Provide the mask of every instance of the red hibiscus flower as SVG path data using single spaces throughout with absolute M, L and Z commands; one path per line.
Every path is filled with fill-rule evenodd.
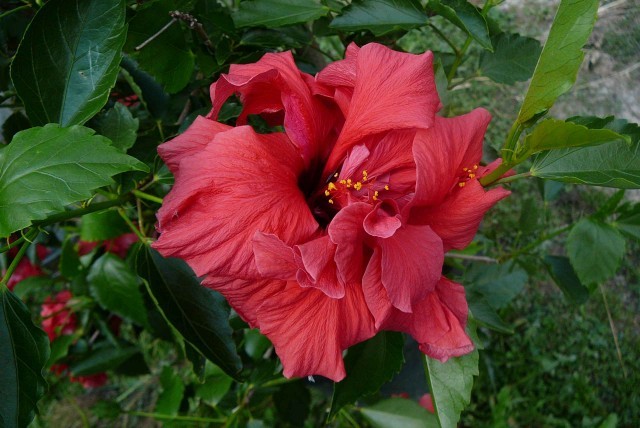
M 57 294 L 54 298 L 48 297 L 42 305 L 41 311 L 42 323 L 42 327 L 51 341 L 62 335 L 67 335 L 71 334 L 75 331 L 77 322 L 76 317 L 67 306 L 68 301 L 72 298 L 71 292 L 65 290 Z
M 74 376 L 70 375 L 68 365 L 64 364 L 56 364 L 52 365 L 50 370 L 58 376 L 68 376 L 70 382 L 79 383 L 86 389 L 92 388 L 96 388 L 102 386 L 106 384 L 108 380 L 108 375 L 105 373 L 99 373 L 91 375 L 85 376 Z
M 127 233 L 112 239 L 106 240 L 102 242 L 98 242 L 80 241 L 78 245 L 78 252 L 81 256 L 89 253 L 96 247 L 104 246 L 106 251 L 119 256 L 124 259 L 126 256 L 129 249 L 134 243 L 138 241 L 138 238 L 135 233 Z
M 40 267 L 32 263 L 29 259 L 25 257 L 18 264 L 15 270 L 9 280 L 7 285 L 9 290 L 13 290 L 18 283 L 30 277 L 39 276 L 43 275 L 43 272 Z
M 175 176 L 175 183 L 158 214 L 159 239 L 154 245 L 163 255 L 183 258 L 203 280 L 203 284 L 222 293 L 241 316 L 271 339 L 283 364 L 285 377 L 319 374 L 339 382 L 345 376 L 342 351 L 386 329 L 407 332 L 419 342 L 421 351 L 441 361 L 470 352 L 474 346 L 465 331 L 468 310 L 463 287 L 441 275 L 445 251 L 464 248 L 473 238 L 485 211 L 509 193 L 500 187 L 486 192 L 477 179 L 492 169 L 480 166 L 483 137 L 491 116 L 482 108 L 456 118 L 436 117 L 440 102 L 435 88 L 431 53 L 416 55 L 396 52 L 375 43 L 359 48 L 352 44 L 347 50 L 346 59 L 330 65 L 314 78 L 297 70 L 291 53 L 268 54 L 255 64 L 235 65 L 211 87 L 213 109 L 207 117 L 199 117 L 184 134 L 159 147 L 159 152 Z M 222 105 L 234 93 L 243 102 L 243 111 L 234 128 L 215 121 Z M 285 131 L 259 135 L 246 125 L 249 114 L 260 114 L 270 125 L 282 125 Z

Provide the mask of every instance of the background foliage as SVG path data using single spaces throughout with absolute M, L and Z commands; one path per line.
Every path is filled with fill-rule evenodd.
M 635 426 L 640 419 L 638 349 L 640 205 L 637 190 L 640 185 L 640 135 L 636 88 L 619 86 L 638 78 L 640 11 L 631 1 L 533 2 L 524 9 L 500 1 L 428 0 L 259 0 L 237 1 L 193 0 L 11 0 L 0 3 L 0 116 L 3 144 L 0 148 L 0 267 L 4 273 L 0 287 L 0 426 L 137 426 L 143 424 L 206 426 L 456 426 Z M 457 115 L 483 105 L 495 115 L 487 135 L 486 162 L 501 156 L 519 173 L 510 184 L 514 195 L 491 211 L 474 243 L 465 252 L 447 257 L 446 274 L 464 281 L 473 318 L 470 331 L 481 350 L 443 364 L 424 358 L 402 334 L 386 332 L 350 349 L 346 355 L 347 379 L 335 385 L 321 378 L 285 380 L 270 342 L 257 331 L 249 329 L 217 293 L 201 287 L 189 268 L 179 260 L 163 258 L 148 246 L 154 235 L 155 214 L 173 179 L 155 149 L 210 109 L 208 86 L 233 63 L 256 62 L 265 52 L 292 50 L 300 68 L 313 74 L 341 56 L 350 41 L 361 45 L 372 40 L 416 54 L 430 48 L 436 55 L 436 75 L 445 115 Z M 224 107 L 220 119 L 232 125 L 242 106 L 233 98 Z M 436 415 L 417 404 L 419 399 L 430 390 Z M 252 117 L 254 127 L 264 126 L 259 117 Z

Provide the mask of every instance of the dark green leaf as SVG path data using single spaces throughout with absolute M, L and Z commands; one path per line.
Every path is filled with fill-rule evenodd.
M 562 291 L 565 297 L 574 304 L 583 304 L 589 299 L 589 290 L 581 283 L 574 270 L 568 258 L 560 256 L 547 255 L 544 259 L 545 264 L 555 282 Z
M 27 427 L 33 418 L 36 410 L 36 405 L 47 389 L 47 385 L 42 375 L 42 370 L 49 357 L 49 343 L 46 333 L 32 322 L 29 308 L 4 286 L 0 285 L 0 420 L 0 426 L 7 427 Z
M 82 217 L 82 221 L 80 229 L 80 234 L 81 240 L 91 242 L 106 240 L 114 238 L 131 231 L 117 211 L 113 210 L 106 210 L 88 214 Z
M 263 26 L 271 28 L 311 21 L 326 15 L 329 11 L 329 9 L 316 0 L 249 0 L 241 2 L 239 10 L 233 13 L 232 17 L 236 27 L 252 27 Z
M 154 3 L 153 7 L 147 8 L 137 13 L 130 23 L 129 36 L 126 43 L 125 48 L 138 62 L 141 68 L 151 74 L 158 82 L 162 84 L 167 92 L 172 93 L 178 92 L 186 86 L 190 80 L 195 66 L 195 56 L 185 41 L 185 35 L 179 24 L 175 23 L 165 30 L 158 36 L 137 51 L 134 49 L 149 39 L 172 20 L 169 15 L 170 11 L 179 10 L 173 0 L 162 0 Z M 151 109 L 152 101 L 145 96 L 147 103 Z
M 530 171 L 533 176 L 564 182 L 616 188 L 640 188 L 640 142 L 634 142 L 631 146 L 621 140 L 604 145 L 592 147 L 560 149 L 542 153 L 537 156 Z
M 28 119 L 22 112 L 19 111 L 12 114 L 6 119 L 2 125 L 2 137 L 6 144 L 10 142 L 15 134 L 32 126 L 31 125 Z
M 330 27 L 342 31 L 350 31 L 369 30 L 377 36 L 382 35 L 393 30 L 402 29 L 408 30 L 426 23 L 428 18 L 419 3 L 414 0 L 355 0 L 347 7 L 343 9 L 342 13 L 331 22 Z
M 477 292 L 486 298 L 488 303 L 495 309 L 499 309 L 505 307 L 515 296 L 521 292 L 528 278 L 527 273 L 516 264 L 512 262 L 508 262 L 500 265 L 475 264 L 468 270 L 465 276 L 465 280 L 466 288 L 471 292 Z
M 178 413 L 182 399 L 184 394 L 185 386 L 177 371 L 176 371 L 170 366 L 165 366 L 162 371 L 160 377 L 160 382 L 162 387 L 162 391 L 159 395 L 156 405 L 155 411 L 160 414 L 172 416 L 176 416 Z
M 11 69 L 11 77 L 18 94 L 23 101 L 28 115 L 33 125 L 42 125 L 54 122 L 66 126 L 84 123 L 99 111 L 105 104 L 117 77 L 122 47 L 126 37 L 125 0 L 104 1 L 100 0 L 50 0 L 40 9 L 31 23 L 14 58 Z
M 363 415 L 371 424 L 375 428 L 393 428 L 397 427 L 408 428 L 439 428 L 438 421 L 435 415 L 430 413 L 416 402 L 407 399 L 399 398 L 391 398 L 379 402 L 372 406 L 360 409 Z
M 310 392 L 304 384 L 302 380 L 295 381 L 283 384 L 273 396 L 275 406 L 282 420 L 286 421 L 295 426 L 302 427 L 310 412 L 311 396 Z
M 548 111 L 558 97 L 568 91 L 574 83 L 584 55 L 582 48 L 592 31 L 595 22 L 599 0 L 569 1 L 563 0 L 560 4 L 545 44 L 535 69 L 534 73 L 516 122 L 526 125 Z
M 442 428 L 452 428 L 456 427 L 462 411 L 468 404 L 470 400 L 474 377 L 478 375 L 479 354 L 477 348 L 470 353 L 460 357 L 451 358 L 444 363 L 426 356 L 427 377 L 436 414 Z M 467 330 L 477 346 L 478 342 L 476 336 L 474 324 L 470 318 Z
M 404 341 L 402 334 L 395 332 L 388 332 L 384 331 L 379 333 L 373 338 L 349 348 L 345 361 L 347 377 L 339 383 L 335 383 L 330 413 L 328 417 L 332 418 L 345 405 L 353 403 L 360 398 L 378 391 L 380 387 L 401 370 L 404 361 L 403 350 Z
M 69 348 L 74 342 L 78 340 L 78 336 L 74 335 L 63 335 L 56 338 L 51 344 L 51 349 L 50 356 L 46 365 L 46 367 L 50 367 L 58 361 L 68 355 Z
M 564 190 L 565 184 L 560 182 L 549 180 L 543 180 L 543 196 L 545 203 L 551 202 L 555 200 L 560 194 Z
M 127 344 L 123 344 L 118 347 L 109 342 L 102 342 L 97 345 L 91 351 L 78 361 L 70 365 L 70 370 L 73 376 L 85 376 L 100 373 L 117 368 L 121 364 L 128 360 L 134 355 L 140 352 L 139 347 Z
M 602 118 L 591 116 L 575 116 L 567 119 L 567 121 L 585 126 L 590 129 L 608 129 L 629 138 L 631 143 L 633 144 L 640 141 L 640 126 L 634 123 L 630 123 L 624 119 L 617 119 L 613 116 Z
M 312 34 L 297 26 L 291 26 L 276 30 L 270 29 L 259 29 L 261 28 L 252 29 L 244 33 L 240 41 L 240 45 L 258 46 L 270 48 L 286 47 L 289 48 L 299 48 L 311 43 Z
M 191 270 L 182 260 L 171 258 L 165 259 L 156 251 L 148 247 L 141 247 L 136 260 L 138 274 L 148 282 L 149 288 L 159 307 L 178 332 L 207 358 L 220 367 L 231 376 L 238 380 L 242 365 L 236 350 L 228 320 L 229 312 L 223 297 L 214 291 L 201 286 Z
M 246 353 L 254 360 L 258 360 L 262 358 L 266 352 L 272 345 L 268 338 L 263 335 L 256 328 L 251 330 L 247 330 L 244 335 L 244 348 Z
M 205 365 L 207 361 L 203 355 L 189 343 L 187 341 L 184 345 L 185 349 L 185 353 L 187 358 L 191 363 L 193 372 L 201 383 L 204 381 L 205 371 Z
M 614 224 L 616 228 L 629 236 L 636 239 L 636 240 L 640 240 L 640 205 L 638 204 L 637 209 L 627 214 L 627 212 L 619 217 Z
M 35 276 L 24 279 L 15 285 L 13 292 L 16 296 L 22 300 L 27 300 L 28 297 L 33 294 L 37 294 L 42 292 L 42 290 L 46 290 L 52 283 L 52 279 L 47 276 Z
M 493 307 L 488 303 L 487 299 L 476 293 L 468 293 L 467 298 L 470 312 L 472 313 L 474 318 L 479 324 L 496 331 L 508 334 L 513 334 L 513 330 L 511 326 L 505 323 Z
M 613 276 L 619 266 L 625 251 L 625 239 L 615 228 L 607 224 L 589 219 L 583 219 L 572 228 L 567 240 L 567 251 L 572 265 L 581 283 L 592 289 L 600 283 Z
M 520 34 L 501 33 L 493 40 L 494 52 L 492 53 L 484 51 L 480 60 L 480 69 L 481 73 L 498 83 L 513 84 L 518 81 L 527 81 L 532 75 L 542 49 L 541 44 L 535 39 L 518 35 Z
M 481 45 L 485 50 L 493 51 L 493 48 L 486 20 L 477 8 L 466 0 L 429 0 L 428 4 L 428 8 L 446 19 L 465 32 Z
M 136 140 L 139 123 L 138 119 L 133 117 L 129 109 L 117 101 L 113 108 L 109 110 L 99 117 L 98 124 L 96 128 L 98 133 L 108 138 L 112 141 L 112 145 L 123 153 L 133 146 Z
M 170 97 L 163 89 L 162 87 L 152 76 L 140 69 L 136 63 L 128 57 L 124 57 L 121 63 L 123 76 L 131 88 L 138 97 L 145 108 L 156 118 L 162 118 L 167 111 Z
M 43 127 L 32 128 L 18 133 L 11 144 L 0 149 L 0 210 L 3 214 L 0 218 L 0 237 L 7 237 L 11 233 L 30 225 L 32 221 L 44 219 L 49 215 L 63 210 L 65 205 L 89 198 L 93 189 L 113 183 L 111 176 L 126 171 L 148 169 L 145 165 L 133 158 L 120 153 L 109 145 L 109 140 L 103 137 L 94 135 L 91 129 L 80 126 L 64 128 L 54 124 L 50 124 Z
M 90 293 L 102 307 L 130 321 L 142 326 L 148 325 L 143 298 L 139 288 L 139 278 L 133 273 L 122 259 L 110 253 L 105 253 L 91 266 L 87 279 L 90 285 Z
M 200 385 L 196 385 L 195 390 L 195 395 L 210 406 L 216 406 L 229 390 L 233 382 L 233 379 L 227 375 L 218 367 L 208 362 L 205 367 L 205 381 Z
M 533 232 L 537 229 L 541 212 L 538 206 L 537 201 L 532 198 L 528 198 L 523 201 L 519 219 L 518 224 L 519 224 L 518 231 L 524 234 L 529 234 Z
M 531 154 L 547 150 L 574 147 L 594 146 L 613 141 L 625 141 L 630 144 L 630 138 L 607 129 L 590 129 L 585 126 L 569 122 L 553 119 L 547 119 L 538 124 L 533 131 L 526 138 L 525 143 L 528 150 Z

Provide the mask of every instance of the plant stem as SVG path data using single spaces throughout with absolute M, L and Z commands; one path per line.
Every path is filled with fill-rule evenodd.
M 18 265 L 25 253 L 28 248 L 39 233 L 39 231 L 37 228 L 33 228 L 28 232 L 24 238 L 25 241 L 22 245 L 20 249 L 10 265 L 9 266 L 5 275 L 0 282 L 0 289 L 4 288 L 4 286 L 7 286 L 9 279 L 16 269 Z
M 499 263 L 499 260 L 494 258 L 483 256 L 470 255 L 454 253 L 445 253 L 445 258 L 453 258 L 465 260 L 476 261 L 487 263 L 495 263 L 495 264 Z
M 132 190 L 131 192 L 132 194 L 141 199 L 145 199 L 152 202 L 157 202 L 155 203 L 161 204 L 163 203 L 163 199 L 156 196 L 145 193 L 139 190 Z
M 551 232 L 543 236 L 537 240 L 522 248 L 512 253 L 499 258 L 499 261 L 502 262 L 516 257 L 522 254 L 526 253 L 540 245 L 545 242 L 569 230 L 573 227 L 573 223 L 562 227 Z
M 178 21 L 176 18 L 172 18 L 169 22 L 158 31 L 142 43 L 134 48 L 135 51 L 138 51 L 142 49 L 158 37 L 172 25 Z
M 146 417 L 153 418 L 157 420 L 175 421 L 190 422 L 195 422 L 222 423 L 226 422 L 226 419 L 218 419 L 201 417 L 183 416 L 175 416 L 167 415 L 156 413 L 152 413 L 137 411 L 128 411 L 127 414 L 134 416 Z
M 5 12 L 1 14 L 0 15 L 0 19 L 1 19 L 9 15 L 22 10 L 26 9 L 31 8 L 31 5 L 23 5 L 11 10 Z
M 448 37 L 438 28 L 434 25 L 432 24 L 427 25 L 446 43 L 451 47 L 456 56 L 460 54 L 458 49 Z
M 623 372 L 623 375 L 626 380 L 627 374 L 625 366 L 623 362 L 622 355 L 619 344 L 617 336 L 617 331 L 615 325 L 613 321 L 604 289 L 600 283 L 599 285 L 599 289 L 601 293 L 607 314 L 609 323 L 613 338 L 616 349 L 618 359 Z
M 462 62 L 464 56 L 470 45 L 473 40 L 471 36 L 468 36 L 462 48 L 456 53 L 456 57 L 448 74 L 447 79 L 450 85 L 455 74 L 458 68 Z
M 2 247 L 0 247 L 0 253 L 3 253 L 9 251 L 10 249 L 15 247 L 19 245 L 24 241 L 25 237 L 24 235 L 14 241 L 9 243 L 6 245 Z
M 497 181 L 500 177 L 511 169 L 512 165 L 503 163 L 498 166 L 495 170 L 488 174 L 482 177 L 479 181 L 482 186 L 486 187 Z
M 527 178 L 532 176 L 530 171 L 526 171 L 528 172 L 513 175 L 511 176 L 502 178 L 495 181 L 490 184 L 492 185 L 504 184 L 509 183 L 515 181 L 522 178 Z
M 134 232 L 141 242 L 147 242 L 147 239 L 144 235 L 135 225 L 128 217 L 122 208 L 118 208 L 118 212 L 121 217 L 133 232 Z
M 79 217 L 95 212 L 104 210 L 113 207 L 122 205 L 126 201 L 126 197 L 122 196 L 116 199 L 97 203 L 79 209 L 66 211 L 61 213 L 52 215 L 41 221 L 34 222 L 34 225 L 41 226 L 45 226 Z

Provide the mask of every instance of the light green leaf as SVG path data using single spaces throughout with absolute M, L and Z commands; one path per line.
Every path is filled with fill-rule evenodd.
M 391 398 L 379 402 L 372 406 L 360 409 L 363 415 L 371 424 L 375 428 L 394 428 L 398 427 L 407 428 L 439 428 L 436 416 L 430 413 L 416 402 L 407 399 L 399 398 Z
M 139 125 L 139 120 L 133 117 L 129 109 L 120 103 L 115 103 L 114 107 L 103 114 L 98 121 L 97 132 L 102 135 L 108 138 L 112 141 L 112 145 L 123 153 L 133 146 L 137 137 L 137 132 Z
M 596 286 L 614 275 L 619 266 L 625 251 L 625 239 L 615 228 L 610 225 L 591 219 L 583 219 L 572 228 L 567 240 L 567 250 L 571 264 L 581 282 L 592 289 Z
M 613 225 L 619 230 L 631 237 L 637 240 L 640 240 L 640 205 L 637 205 L 635 210 L 630 213 L 622 215 L 617 219 Z
M 548 111 L 558 97 L 568 91 L 573 85 L 584 56 L 582 49 L 592 31 L 596 18 L 599 0 L 562 0 L 560 4 L 545 44 L 535 69 L 534 74 L 517 118 L 518 123 L 526 126 Z
M 47 385 L 42 375 L 42 370 L 49 357 L 49 342 L 46 333 L 32 322 L 30 312 L 23 302 L 19 299 L 4 286 L 0 285 L 0 420 L 0 427 L 27 427 L 33 418 L 36 410 L 36 405 L 46 392 Z
M 209 362 L 207 362 L 205 366 L 205 379 L 203 383 L 195 386 L 195 395 L 210 406 L 216 406 L 229 390 L 233 382 L 233 379 L 227 375 L 217 366 Z
M 479 354 L 477 348 L 470 353 L 460 357 L 451 358 L 444 363 L 426 356 L 427 379 L 430 387 L 430 391 L 438 419 L 442 428 L 456 428 L 461 412 L 469 404 L 474 377 L 478 375 Z M 477 346 L 479 342 L 476 337 L 474 320 L 469 319 L 468 332 Z
M 13 232 L 29 226 L 34 220 L 41 220 L 52 214 L 63 211 L 66 205 L 89 198 L 93 189 L 113 183 L 112 176 L 122 172 L 136 170 L 147 171 L 146 165 L 131 157 L 120 153 L 109 145 L 109 140 L 100 136 L 95 136 L 93 130 L 80 126 L 62 128 L 54 123 L 42 127 L 33 128 L 17 133 L 11 144 L 0 149 L 0 210 L 3 214 L 0 218 L 0 237 L 7 237 Z
M 110 253 L 105 253 L 91 266 L 87 278 L 91 294 L 102 307 L 118 315 L 127 320 L 132 321 L 141 326 L 147 326 L 148 324 L 143 298 L 139 288 L 140 282 L 138 276 L 130 270 L 126 263 L 120 258 Z
M 173 0 L 162 0 L 154 3 L 152 7 L 139 11 L 130 22 L 129 34 L 125 47 L 126 51 L 139 63 L 140 67 L 154 77 L 164 88 L 168 93 L 176 93 L 185 87 L 190 81 L 195 65 L 195 54 L 190 50 L 180 25 L 174 23 L 142 48 L 136 52 L 135 48 L 148 40 L 170 21 L 169 11 L 180 10 Z M 145 100 L 152 110 L 152 101 L 143 86 L 142 91 L 145 95 Z M 142 83 L 136 78 L 136 82 L 142 87 Z M 162 97 L 162 93 L 157 93 L 156 97 Z
M 177 372 L 170 366 L 165 366 L 162 371 L 160 377 L 160 382 L 162 387 L 162 391 L 157 399 L 155 411 L 160 414 L 172 416 L 176 416 L 178 413 L 185 389 L 184 383 Z
M 489 31 L 486 20 L 477 8 L 466 0 L 429 0 L 427 7 L 439 15 L 443 17 L 465 32 L 481 45 L 485 50 L 493 51 L 492 43 L 489 35 Z
M 493 42 L 494 48 L 494 52 L 483 51 L 480 61 L 480 72 L 494 81 L 500 83 L 509 84 L 513 84 L 518 81 L 527 81 L 532 75 L 541 52 L 542 48 L 540 44 L 536 39 L 521 36 L 518 34 L 502 33 L 497 36 Z
M 640 188 L 640 141 L 630 145 L 623 141 L 616 141 L 608 144 L 593 147 L 569 148 L 544 152 L 537 156 L 530 171 L 533 176 L 564 182 L 625 189 Z
M 531 154 L 547 150 L 574 147 L 578 147 L 593 146 L 614 141 L 625 141 L 630 144 L 630 138 L 607 129 L 590 129 L 585 126 L 569 122 L 553 119 L 547 119 L 538 124 L 533 131 L 526 137 L 525 146 Z
M 59 123 L 63 126 L 83 124 L 103 107 L 117 78 L 121 52 L 126 37 L 125 0 L 105 1 L 101 0 L 50 0 L 40 9 L 29 26 L 11 66 L 11 77 L 18 94 L 23 101 L 28 115 L 33 125 L 43 125 L 49 123 Z
M 115 238 L 130 231 L 129 227 L 116 210 L 106 210 L 88 214 L 82 217 L 82 221 L 80 229 L 80 236 L 81 240 L 91 242 L 106 240 Z
M 231 15 L 236 27 L 250 27 L 264 26 L 268 28 L 272 28 L 311 21 L 326 15 L 330 9 L 316 0 L 249 0 L 240 2 L 240 9 Z
M 333 417 L 345 405 L 353 403 L 360 398 L 378 391 L 382 385 L 389 381 L 396 374 L 400 371 L 404 362 L 403 349 L 404 341 L 401 333 L 394 332 L 388 332 L 382 331 L 373 338 L 349 348 L 345 361 L 347 376 L 342 382 L 334 383 L 334 389 L 329 417 Z
M 377 37 L 391 31 L 399 29 L 410 29 L 426 23 L 428 18 L 419 3 L 414 0 L 358 0 L 353 2 L 347 7 L 331 22 L 330 27 L 342 31 L 348 31 L 371 30 Z

